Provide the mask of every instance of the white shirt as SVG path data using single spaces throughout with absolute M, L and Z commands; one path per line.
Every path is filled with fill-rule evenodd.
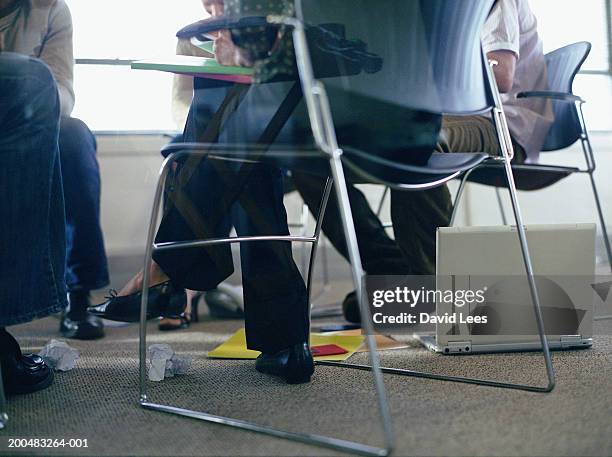
M 527 161 L 532 163 L 537 162 L 540 152 L 554 119 L 554 115 L 551 101 L 542 99 L 516 99 L 517 94 L 525 91 L 548 90 L 548 83 L 546 65 L 542 43 L 537 30 L 537 20 L 530 7 L 528 0 L 498 0 L 485 24 L 483 34 L 483 46 L 486 53 L 503 50 L 513 52 L 517 57 L 517 63 L 513 86 L 510 92 L 502 95 L 502 99 L 512 137 L 524 148 L 527 155 Z
M 22 0 L 21 5 L 15 11 L 4 17 L 0 17 L 0 34 L 4 35 L 5 51 L 18 53 L 41 59 L 49 66 L 58 86 L 61 111 L 62 116 L 70 116 L 74 106 L 75 100 L 73 85 L 73 34 L 72 21 L 69 9 L 64 0 Z

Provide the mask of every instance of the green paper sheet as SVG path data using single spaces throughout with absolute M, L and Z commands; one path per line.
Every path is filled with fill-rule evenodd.
M 210 74 L 227 75 L 250 76 L 253 74 L 253 69 L 249 68 L 220 65 L 214 58 L 209 58 L 193 56 L 175 56 L 164 59 L 136 61 L 132 63 L 131 68 L 137 70 L 154 70 L 174 73 L 191 74 Z

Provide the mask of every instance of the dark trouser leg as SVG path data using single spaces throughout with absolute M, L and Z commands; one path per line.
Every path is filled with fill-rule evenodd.
M 308 340 L 308 309 L 305 285 L 293 260 L 290 242 L 255 242 L 242 244 L 241 251 L 248 347 L 262 352 L 271 353 Z M 219 204 L 232 178 L 232 170 L 220 171 L 213 160 L 205 160 L 199 164 L 186 186 L 171 185 L 173 203 L 169 204 L 157 235 L 156 242 L 179 241 L 226 237 L 231 226 L 229 212 Z M 258 164 L 251 174 L 239 199 L 240 207 L 239 216 L 235 222 L 239 236 L 267 235 L 289 235 L 286 216 L 282 201 L 282 179 L 280 171 Z M 233 264 L 231 250 L 229 245 L 155 253 L 154 259 L 168 276 L 180 287 L 197 290 L 211 290 L 233 273 Z M 183 167 L 173 182 L 180 180 Z
M 353 185 L 348 184 L 348 191 L 364 270 L 371 275 L 411 274 L 411 265 L 404 256 L 401 250 L 395 241 L 389 237 L 380 220 L 372 210 L 363 193 Z M 326 179 L 314 175 L 293 171 L 292 174 L 294 183 L 301 196 L 308 206 L 313 215 L 317 216 Z M 337 201 L 333 196 L 329 201 L 323 225 L 323 232 L 342 256 L 348 259 L 348 254 Z
M 67 269 L 66 280 L 69 291 L 80 290 L 88 291 L 105 287 L 109 282 L 108 267 L 100 221 L 100 173 L 96 155 L 96 144 L 94 136 L 82 121 L 72 118 L 62 118 L 60 124 L 59 145 L 65 196 L 67 231 Z
M 241 258 L 245 305 L 247 340 L 249 347 L 266 353 L 274 353 L 299 343 L 308 342 L 309 317 L 306 287 L 292 256 L 292 247 L 290 242 L 256 242 L 241 244 Z M 282 236 L 289 235 L 286 212 L 283 203 L 282 175 L 280 170 L 259 164 L 252 174 L 244 192 L 250 196 L 247 211 L 242 203 L 239 207 L 236 228 L 239 236 L 276 235 Z
M 436 232 L 438 227 L 448 226 L 452 212 L 452 201 L 447 186 L 443 186 L 431 190 L 416 192 L 391 191 L 391 216 L 397 242 L 412 269 L 411 275 L 435 275 L 436 239 Z
M 304 283 L 292 259 L 290 243 L 284 242 L 259 242 L 241 245 L 247 333 L 249 348 L 269 353 L 278 351 L 296 343 L 307 342 L 308 326 L 308 306 Z M 226 237 L 230 226 L 229 212 L 234 202 L 228 195 L 234 194 L 244 165 L 210 160 L 196 161 L 188 160 L 179 169 L 168 187 L 168 205 L 157 236 L 157 242 Z M 245 235 L 289 234 L 282 200 L 283 196 L 280 171 L 261 165 L 246 165 L 252 169 L 237 200 L 241 208 L 241 216 L 236 224 L 239 233 Z M 158 252 L 154 257 L 164 272 L 180 286 L 197 290 L 211 290 L 233 272 L 231 250 L 227 244 L 204 249 Z M 224 128 L 225 134 L 219 138 L 219 142 L 255 142 L 271 117 L 268 106 L 274 106 L 274 101 L 284 97 L 286 86 L 265 85 L 252 87 L 248 97 Z M 209 109 L 206 105 L 220 102 L 215 92 L 227 93 L 227 87 L 200 90 L 196 88 L 195 97 L 185 134 L 185 141 L 196 141 L 211 121 L 211 114 L 217 108 Z
M 397 241 L 409 262 L 414 268 L 414 274 L 435 274 L 436 231 L 438 227 L 448 226 L 453 209 L 451 196 L 446 185 L 435 189 L 421 192 L 405 192 L 393 191 L 391 201 L 392 219 Z M 443 117 L 441 141 L 438 148 L 442 152 L 485 152 L 492 155 L 499 155 L 499 148 L 497 136 L 491 119 L 481 116 L 464 116 L 460 117 Z M 515 153 L 515 163 L 522 163 L 525 159 L 525 152 L 519 144 L 514 143 Z

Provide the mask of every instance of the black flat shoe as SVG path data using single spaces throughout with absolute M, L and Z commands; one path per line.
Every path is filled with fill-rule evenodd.
M 300 384 L 310 382 L 312 374 L 314 373 L 314 361 L 308 343 L 301 343 L 274 354 L 261 354 L 256 361 L 256 370 L 262 373 L 284 378 L 288 384 Z
M 2 362 L 2 377 L 4 384 L 4 388 L 7 395 L 27 394 L 42 390 L 48 387 L 53 383 L 54 377 L 54 372 L 44 361 L 40 356 L 33 354 L 22 354 L 20 358 Z
M 54 375 L 53 371 L 44 361 L 40 356 L 32 354 L 22 354 L 20 347 L 16 340 L 4 329 L 0 329 L 0 362 L 2 370 L 2 380 L 6 394 L 11 395 L 32 393 L 47 388 L 53 383 Z
M 168 281 L 149 288 L 147 312 L 147 320 L 153 319 L 164 316 L 179 316 L 184 312 L 186 305 L 186 295 L 185 290 L 175 287 L 171 281 Z M 142 291 L 126 296 L 118 296 L 115 291 L 111 291 L 111 294 L 104 303 L 87 309 L 92 315 L 113 321 L 124 322 L 138 322 L 140 319 L 140 308 L 142 295 Z
M 89 291 L 74 291 L 68 293 L 68 306 L 62 314 L 60 326 L 60 332 L 66 338 L 84 340 L 94 340 L 104 337 L 104 326 L 100 318 L 92 315 L 87 311 L 90 306 Z

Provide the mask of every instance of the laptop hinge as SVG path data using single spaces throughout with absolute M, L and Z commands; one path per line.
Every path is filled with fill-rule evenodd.
M 582 339 L 581 335 L 564 335 L 566 336 L 561 336 L 560 340 L 562 349 L 563 348 L 570 348 L 575 347 L 581 343 Z
M 445 353 L 471 353 L 471 341 L 455 341 L 453 342 L 448 342 L 444 350 Z

